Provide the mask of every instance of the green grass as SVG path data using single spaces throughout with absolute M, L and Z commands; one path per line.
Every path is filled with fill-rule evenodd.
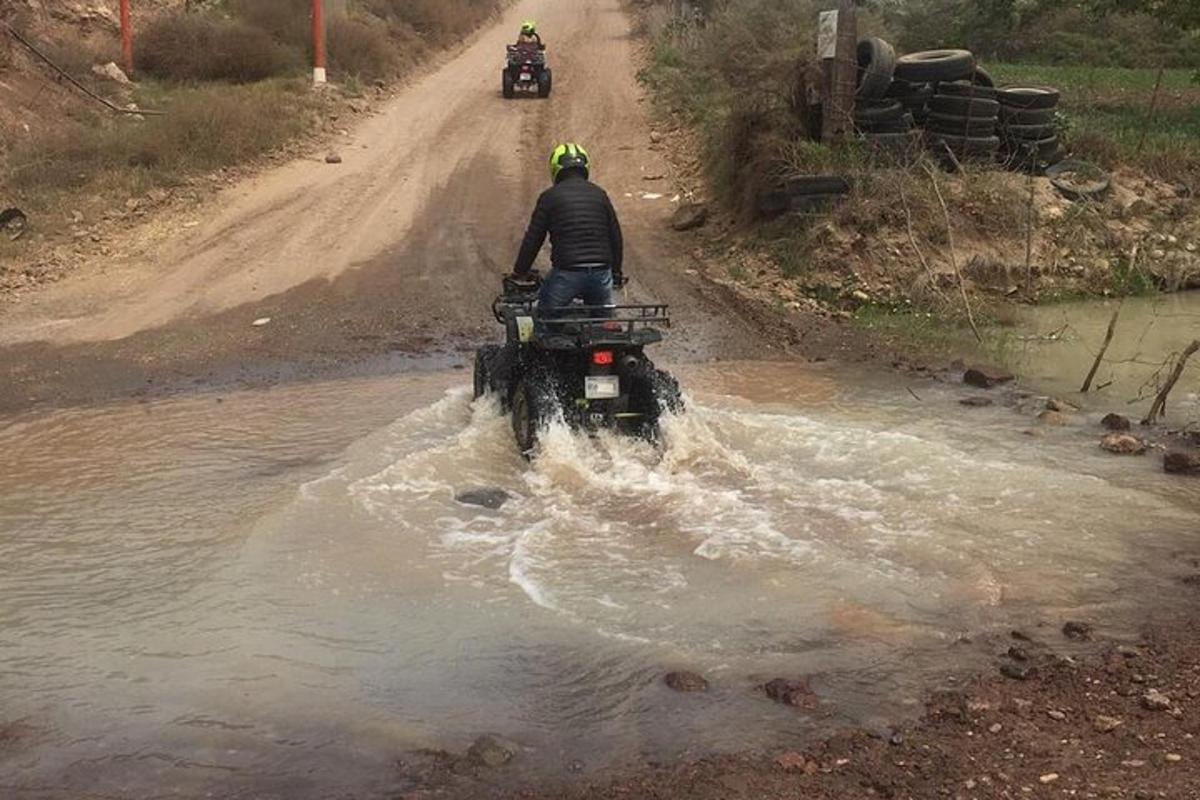
M 1093 159 L 1111 168 L 1123 164 L 1136 165 L 1163 179 L 1196 183 L 1200 178 L 1200 85 L 1193 80 L 1193 72 L 1185 69 L 1164 70 L 1155 111 L 1150 115 L 1150 103 L 1158 73 L 1156 69 L 1133 69 L 1109 67 L 1049 66 L 1015 64 L 989 64 L 988 68 L 999 84 L 1049 85 L 1059 89 L 1062 95 L 1060 109 L 1065 123 L 1068 142 L 1079 155 Z

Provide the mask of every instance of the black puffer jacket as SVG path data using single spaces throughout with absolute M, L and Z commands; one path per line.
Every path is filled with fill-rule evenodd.
M 555 268 L 568 268 L 584 265 L 606 264 L 610 266 L 614 275 L 622 275 L 623 253 L 623 240 L 616 213 L 605 191 L 585 178 L 576 169 L 561 175 L 556 185 L 542 193 L 538 200 L 525 235 L 513 270 L 514 274 L 523 275 L 529 271 L 547 235 L 551 238 L 551 262 Z

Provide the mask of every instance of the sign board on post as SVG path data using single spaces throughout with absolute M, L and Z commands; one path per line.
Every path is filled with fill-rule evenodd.
M 819 17 L 817 48 L 818 59 L 833 59 L 836 55 L 838 10 L 821 11 Z

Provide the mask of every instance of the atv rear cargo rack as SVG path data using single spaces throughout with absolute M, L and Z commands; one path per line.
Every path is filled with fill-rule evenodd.
M 558 309 L 550 316 L 539 314 L 533 301 L 505 302 L 499 297 L 494 310 L 507 326 L 517 328 L 517 317 L 533 318 L 535 326 L 534 340 L 543 347 L 550 349 L 566 349 L 614 344 L 652 344 L 662 340 L 662 334 L 655 328 L 672 326 L 667 304 L 600 306 L 574 305 Z

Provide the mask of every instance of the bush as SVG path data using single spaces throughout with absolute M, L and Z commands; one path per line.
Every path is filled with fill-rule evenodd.
M 178 82 L 227 81 L 233 83 L 248 83 L 285 74 L 299 69 L 304 62 L 300 51 L 276 40 L 268 32 L 238 20 L 231 20 L 205 14 L 162 15 L 151 22 L 141 34 L 137 51 L 136 66 L 142 72 L 161 79 Z
M 328 28 L 328 43 L 329 65 L 337 73 L 343 76 L 355 76 L 366 79 L 380 78 L 395 73 L 398 63 L 396 46 L 381 25 L 373 25 L 351 18 L 339 17 L 330 21 Z

